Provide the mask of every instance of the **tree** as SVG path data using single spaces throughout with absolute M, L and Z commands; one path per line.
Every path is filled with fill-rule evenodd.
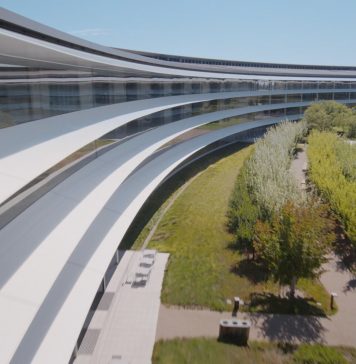
M 306 122 L 309 130 L 314 129 L 321 131 L 330 131 L 334 129 L 341 131 L 347 135 L 353 135 L 356 123 L 356 114 L 354 110 L 342 104 L 338 103 L 334 101 L 323 101 L 309 106 L 304 115 L 304 119 Z
M 257 255 L 265 264 L 276 280 L 281 284 L 290 286 L 290 295 L 294 298 L 297 281 L 301 278 L 312 278 L 318 276 L 321 267 L 325 260 L 325 256 L 333 239 L 332 226 L 330 221 L 326 216 L 326 210 L 325 206 L 310 202 L 306 205 L 297 207 L 288 201 L 282 209 L 279 215 L 276 214 L 270 222 L 264 222 L 260 221 L 256 224 L 254 246 Z
M 351 138 L 355 139 L 356 137 L 356 121 L 354 122 L 352 122 L 349 126 L 346 136 L 349 138 Z M 355 121 L 356 119 L 356 112 L 355 114 Z
M 307 149 L 309 164 L 309 169 L 308 176 L 322 196 L 327 201 L 342 223 L 346 233 L 353 244 L 356 246 L 356 189 L 355 178 L 356 174 L 355 169 L 355 146 L 351 146 L 340 138 L 334 133 L 313 131 L 308 138 L 309 144 Z
M 331 130 L 332 125 L 329 117 L 324 107 L 324 103 L 316 103 L 308 107 L 304 114 L 304 119 L 306 120 L 309 131 L 311 129 L 316 129 L 320 131 L 329 130 Z
M 264 137 L 255 144 L 253 153 L 241 169 L 236 181 L 234 190 L 230 199 L 229 206 L 227 213 L 229 231 L 235 234 L 238 247 L 245 249 L 254 256 L 254 251 L 253 240 L 255 233 L 255 228 L 257 219 L 267 220 L 286 203 L 286 201 L 292 200 L 296 205 L 304 202 L 304 196 L 290 170 L 291 159 L 295 150 L 296 144 L 303 136 L 306 129 L 305 122 L 294 123 L 288 122 L 283 122 L 277 126 L 270 128 Z
M 259 210 L 256 204 L 252 199 L 248 189 L 246 178 L 246 171 L 243 167 L 236 181 L 234 190 L 230 199 L 229 206 L 227 214 L 229 231 L 235 234 L 237 243 L 240 248 L 246 249 L 254 255 L 254 251 L 252 242 L 255 232 L 255 228 L 256 222 L 259 216 Z
M 282 207 L 288 200 L 292 200 L 296 204 L 303 201 L 303 194 L 290 170 L 290 163 L 298 141 L 303 137 L 306 127 L 304 122 L 293 123 L 289 122 L 285 122 L 274 127 L 270 128 L 263 138 L 256 143 L 254 153 L 248 161 L 246 166 L 247 170 L 248 189 L 252 192 L 254 199 L 260 208 L 262 214 L 267 219 Z

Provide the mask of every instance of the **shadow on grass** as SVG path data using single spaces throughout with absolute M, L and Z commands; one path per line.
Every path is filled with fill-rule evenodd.
M 234 252 L 237 251 L 241 253 L 242 251 L 243 253 L 243 251 L 236 242 L 231 242 L 231 241 L 227 244 L 226 245 L 226 249 Z M 229 229 L 227 225 L 224 227 L 226 227 L 226 231 L 231 234 L 232 233 Z
M 301 315 L 314 316 L 327 317 L 323 309 L 317 305 L 315 300 L 311 298 L 303 298 L 299 297 L 291 298 L 286 298 L 282 297 L 269 293 L 252 293 L 250 296 L 250 302 L 249 307 L 252 312 L 267 313 L 276 313 L 280 314 Z
M 286 342 L 278 342 L 277 345 L 278 349 L 285 354 L 293 354 L 295 350 L 296 350 L 298 346 L 294 344 Z
M 156 189 L 145 203 L 131 224 L 120 245 L 120 249 L 130 249 L 143 229 L 155 213 L 168 198 L 178 189 L 190 179 L 200 172 L 207 168 L 210 165 L 248 146 L 248 143 L 237 143 L 211 153 L 188 165 L 172 176 L 175 178 L 170 178 L 159 186 Z
M 252 256 L 252 252 L 249 251 L 247 247 L 250 245 L 248 241 L 244 242 L 245 241 L 240 241 L 237 240 L 230 242 L 226 245 L 226 249 L 227 249 L 231 251 L 237 251 L 242 255 L 248 256 Z M 226 223 L 225 227 L 227 232 L 234 235 L 235 233 L 235 231 L 231 230 L 228 225 L 228 223 Z
M 232 266 L 231 272 L 241 277 L 246 277 L 251 283 L 256 284 L 267 281 L 269 277 L 268 273 L 263 264 L 257 260 L 247 259 L 247 258 L 242 260 L 238 263 Z

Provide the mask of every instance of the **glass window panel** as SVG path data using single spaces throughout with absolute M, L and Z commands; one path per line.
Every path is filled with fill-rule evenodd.
M 338 89 L 349 89 L 350 85 L 350 83 L 348 82 L 335 82 L 335 88 Z
M 270 103 L 270 97 L 268 96 L 260 96 L 259 98 L 258 96 L 257 104 L 260 105 L 266 105 Z
M 287 96 L 287 101 L 288 103 L 301 102 L 301 95 L 299 94 L 290 94 L 288 95 Z
M 284 108 L 282 109 L 271 110 L 270 113 L 270 114 L 272 118 L 275 117 L 280 117 L 285 115 L 285 109 Z
M 307 82 L 303 81 L 303 89 L 318 89 L 318 85 L 317 82 Z
M 172 83 L 171 86 L 171 91 L 172 89 L 171 94 L 174 95 L 179 95 L 183 93 L 184 91 L 184 85 L 181 83 Z
M 334 99 L 337 100 L 348 100 L 349 98 L 349 93 L 335 93 L 334 95 Z
M 292 90 L 297 89 L 301 89 L 302 87 L 302 82 L 300 81 L 288 81 L 287 84 L 287 89 Z
M 334 88 L 334 84 L 331 82 L 319 82 L 319 89 L 332 89 Z
M 310 101 L 317 101 L 318 99 L 318 95 L 313 93 L 309 94 L 303 94 L 302 97 L 303 102 Z
M 279 89 L 277 90 L 282 90 L 286 89 L 286 82 L 284 81 L 273 81 L 272 88 L 272 89 L 276 90 Z
M 318 99 L 321 100 L 332 100 L 333 98 L 333 94 L 331 93 L 319 93 L 318 95 Z
M 219 92 L 221 89 L 221 87 L 220 83 L 216 82 L 211 82 L 209 83 L 210 91 L 211 92 Z
M 286 110 L 286 114 L 289 115 L 295 115 L 300 114 L 300 108 L 298 107 L 296 108 L 287 108 Z
M 272 95 L 271 98 L 271 103 L 274 104 L 284 103 L 285 101 L 285 95 Z

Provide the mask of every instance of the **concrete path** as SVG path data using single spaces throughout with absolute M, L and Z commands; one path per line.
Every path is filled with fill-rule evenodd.
M 295 343 L 302 342 L 318 342 L 330 345 L 343 345 L 356 347 L 356 277 L 345 268 L 337 257 L 332 256 L 330 261 L 325 266 L 326 272 L 321 276 L 321 280 L 327 291 L 337 293 L 336 301 L 338 306 L 338 311 L 336 315 L 325 318 L 310 316 L 266 314 L 257 314 L 239 313 L 238 318 L 251 320 L 252 326 L 250 333 L 250 340 L 257 340 L 286 341 Z M 196 337 L 218 337 L 219 321 L 231 317 L 231 312 L 225 312 L 221 313 L 208 310 L 192 310 L 175 307 L 169 308 L 161 304 L 159 315 L 156 340 L 183 337 L 189 338 Z
M 92 318 L 79 350 L 79 354 L 74 364 L 107 364 L 120 359 L 120 363 L 141 364 L 151 363 L 160 303 L 160 296 L 165 267 L 168 259 L 168 254 L 158 253 L 151 271 L 150 277 L 146 285 L 135 286 L 124 282 L 131 279 L 139 264 L 141 252 L 128 251 L 124 255 L 105 292 Z
M 296 342 L 307 342 L 312 341 L 321 342 L 325 342 L 329 331 L 325 326 L 331 326 L 328 319 L 324 319 L 307 316 L 280 315 L 238 313 L 238 319 L 250 319 L 252 324 L 250 335 L 250 340 L 270 340 Z M 189 338 L 196 337 L 218 337 L 219 325 L 220 320 L 232 317 L 231 312 L 223 312 L 223 313 L 206 310 L 194 310 L 175 308 L 169 308 L 161 305 L 157 331 L 156 340 L 165 339 L 171 339 L 179 337 L 185 337 Z M 333 342 L 337 342 L 338 334 Z M 352 341 L 356 346 L 356 340 Z
M 337 301 L 338 311 L 336 315 L 332 316 L 331 320 L 333 324 L 333 330 L 341 336 L 346 332 L 349 336 L 349 340 L 353 346 L 356 346 L 356 275 L 350 272 L 347 267 L 345 267 L 340 258 L 332 254 L 328 263 L 324 267 L 326 271 L 320 278 L 322 283 L 328 292 L 333 292 L 337 294 L 336 303 Z
M 306 145 L 302 150 L 297 153 L 296 157 L 292 160 L 290 168 L 291 171 L 294 175 L 298 183 L 303 190 L 305 189 L 305 172 L 307 168 L 307 162 Z

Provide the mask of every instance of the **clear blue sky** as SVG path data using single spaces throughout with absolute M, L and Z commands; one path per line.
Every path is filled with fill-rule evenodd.
M 61 30 L 101 44 L 124 48 L 194 56 L 239 60 L 318 64 L 356 65 L 356 0 L 100 0 L 0 0 L 0 6 Z

